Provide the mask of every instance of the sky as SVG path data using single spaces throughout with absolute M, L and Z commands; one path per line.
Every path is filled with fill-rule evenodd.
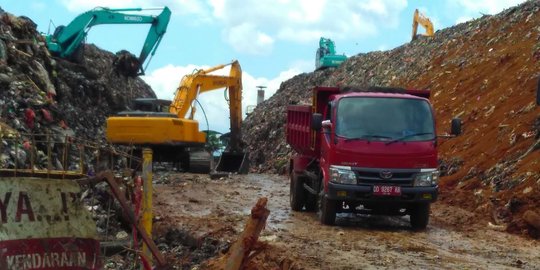
M 337 53 L 349 56 L 380 50 L 389 50 L 409 42 L 411 38 L 413 13 L 416 8 L 432 21 L 436 31 L 488 14 L 494 14 L 525 1 L 521 0 L 440 0 L 436 1 L 418 0 L 196 0 L 1 0 L 0 7 L 12 14 L 31 18 L 43 34 L 52 33 L 57 25 L 68 25 L 77 15 L 97 7 L 120 8 L 153 8 L 167 6 L 172 12 L 168 28 L 154 56 L 147 64 L 146 74 L 140 77 L 149 84 L 160 99 L 172 99 L 182 77 L 198 69 L 229 63 L 233 60 L 238 60 L 242 68 L 243 84 L 243 107 L 256 105 L 257 86 L 265 86 L 265 100 L 274 94 L 282 82 L 298 74 L 314 71 L 315 55 L 320 37 L 330 38 L 335 42 Z M 149 28 L 147 24 L 135 25 L 100 25 L 91 28 L 86 41 L 112 53 L 125 49 L 136 55 L 140 53 Z M 204 109 L 197 108 L 196 118 L 199 122 L 201 130 L 209 129 L 224 133 L 229 131 L 229 112 L 223 88 L 199 96 L 198 100 Z M 156 9 L 134 13 L 142 15 L 158 15 L 161 11 Z M 230 70 L 226 68 L 213 74 L 226 75 Z M 209 122 L 207 126 L 203 113 L 203 109 Z M 423 33 L 423 29 L 419 26 L 419 32 Z

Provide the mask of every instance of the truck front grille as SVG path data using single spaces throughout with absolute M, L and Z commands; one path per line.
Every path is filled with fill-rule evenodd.
M 358 184 L 363 185 L 375 185 L 386 184 L 404 186 L 413 186 L 413 181 L 414 175 L 421 171 L 418 169 L 396 169 L 374 168 L 353 168 L 356 174 Z M 393 175 L 388 179 L 384 179 L 380 176 L 382 172 L 388 172 Z

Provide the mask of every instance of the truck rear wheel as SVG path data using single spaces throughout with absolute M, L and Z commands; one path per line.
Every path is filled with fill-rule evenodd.
M 428 224 L 429 220 L 430 209 L 430 205 L 429 203 L 426 203 L 422 204 L 418 204 L 413 206 L 409 209 L 410 213 L 410 220 L 411 226 L 413 230 L 425 230 Z
M 336 214 L 336 201 L 334 200 L 328 199 L 323 193 L 320 197 L 319 204 L 319 215 L 320 221 L 322 224 L 329 225 L 333 225 L 335 224 Z
M 290 176 L 290 205 L 292 210 L 295 211 L 301 211 L 305 203 L 305 191 L 303 187 L 303 178 L 293 171 L 289 174 Z

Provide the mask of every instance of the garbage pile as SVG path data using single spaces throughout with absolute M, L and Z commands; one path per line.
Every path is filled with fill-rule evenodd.
M 284 129 L 287 104 L 310 104 L 311 88 L 315 85 L 331 86 L 342 85 L 369 85 L 429 89 L 436 113 L 438 134 L 449 133 L 451 119 L 459 116 L 463 121 L 463 135 L 454 139 L 439 139 L 439 151 L 444 174 L 440 182 L 441 200 L 470 210 L 494 224 L 504 226 L 508 231 L 536 236 L 540 235 L 540 222 L 534 222 L 532 211 L 539 217 L 537 207 L 540 202 L 540 150 L 538 120 L 540 116 L 540 107 L 535 104 L 537 84 L 540 70 L 540 1 L 528 1 L 493 16 L 485 15 L 480 18 L 437 31 L 433 38 L 423 37 L 388 51 L 364 53 L 351 57 L 338 68 L 299 75 L 283 83 L 274 96 L 257 106 L 244 122 L 243 136 L 249 147 L 251 164 L 254 172 L 287 173 L 288 160 L 293 151 L 286 145 Z
M 283 173 L 292 150 L 285 142 L 285 130 L 286 106 L 300 104 L 310 104 L 311 100 L 311 89 L 315 86 L 325 84 L 325 79 L 332 74 L 333 70 L 324 70 L 309 74 L 300 74 L 282 83 L 279 90 L 269 99 L 259 104 L 243 123 L 243 139 L 248 146 L 248 150 L 250 154 L 250 163 L 253 171 L 262 172 Z
M 88 44 L 84 45 L 82 63 L 77 63 L 51 56 L 46 46 L 44 37 L 37 32 L 35 23 L 25 17 L 17 17 L 0 9 L 0 137 L 2 137 L 2 146 L 0 153 L 0 167 L 13 167 L 18 152 L 11 138 L 17 137 L 22 141 L 32 142 L 30 134 L 47 134 L 58 139 L 69 137 L 75 137 L 105 144 L 105 123 L 106 117 L 129 106 L 131 99 L 139 97 L 155 97 L 153 91 L 142 79 L 129 77 L 116 70 L 113 65 L 115 55 Z

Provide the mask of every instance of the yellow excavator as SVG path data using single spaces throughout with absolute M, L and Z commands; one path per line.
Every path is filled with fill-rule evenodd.
M 227 172 L 248 173 L 248 155 L 243 149 L 243 144 L 241 140 L 242 106 L 242 72 L 239 62 L 235 60 L 228 64 L 220 65 L 204 70 L 198 70 L 192 74 L 183 77 L 177 90 L 173 101 L 149 98 L 141 98 L 134 101 L 134 111 L 123 111 L 107 119 L 106 137 L 109 142 L 114 144 L 135 145 L 139 150 L 143 147 L 150 147 L 153 151 L 154 161 L 176 163 L 183 171 L 207 173 L 211 170 L 210 154 L 207 160 L 200 155 L 207 139 L 207 134 L 199 130 L 199 122 L 194 120 L 195 106 L 200 94 L 217 89 L 228 88 L 230 119 L 230 127 L 229 142 L 216 167 L 216 171 Z M 231 66 L 229 76 L 215 75 L 209 73 Z
M 413 15 L 412 36 L 412 40 L 413 40 L 417 39 L 418 35 L 417 34 L 418 25 L 421 25 L 425 30 L 425 34 L 422 36 L 427 36 L 432 37 L 434 34 L 434 29 L 433 24 L 429 18 L 420 13 L 418 9 L 415 9 L 414 15 Z

